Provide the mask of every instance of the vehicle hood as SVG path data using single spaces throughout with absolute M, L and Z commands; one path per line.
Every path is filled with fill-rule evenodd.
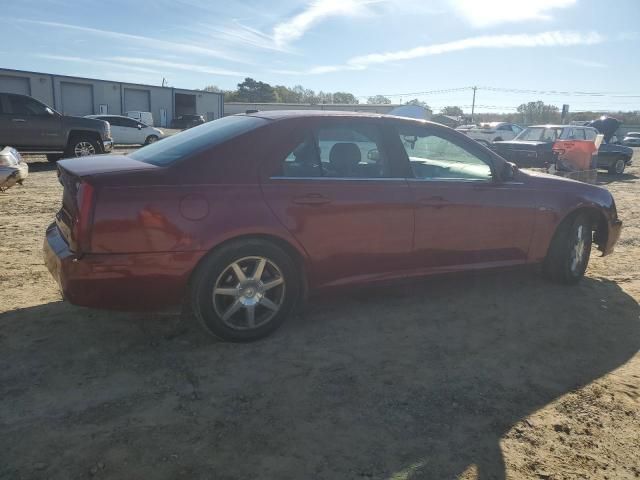
M 611 193 L 605 188 L 571 179 L 569 178 L 531 170 L 524 171 L 520 170 L 517 174 L 527 176 L 530 182 L 535 188 L 547 189 L 556 192 L 560 191 L 574 194 L 583 195 L 589 198 L 599 204 L 605 205 L 610 203 L 612 199 Z
M 85 128 L 97 131 L 106 131 L 108 127 L 108 123 L 102 120 L 91 118 L 64 115 L 63 120 L 66 124 L 71 125 L 76 128 Z
M 605 117 L 589 122 L 587 125 L 597 129 L 600 133 L 604 135 L 604 141 L 609 142 L 611 138 L 622 123 L 620 121 L 612 117 Z
M 58 168 L 66 171 L 80 178 L 90 176 L 120 172 L 129 172 L 145 170 L 156 170 L 162 167 L 132 159 L 125 155 L 96 155 L 90 156 L 68 159 L 58 161 Z

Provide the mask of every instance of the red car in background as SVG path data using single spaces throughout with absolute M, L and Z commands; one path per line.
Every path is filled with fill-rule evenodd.
M 611 252 L 621 229 L 613 198 L 606 189 L 544 174 L 526 173 L 465 135 L 435 123 L 380 115 L 332 112 L 276 111 L 233 116 L 207 123 L 148 146 L 126 156 L 103 156 L 59 161 L 59 177 L 64 189 L 61 209 L 47 231 L 44 247 L 46 263 L 69 302 L 85 306 L 120 309 L 158 309 L 187 302 L 209 332 L 230 341 L 256 340 L 274 331 L 309 291 L 449 272 L 541 263 L 547 276 L 561 283 L 576 283 L 585 273 L 593 240 L 604 255 Z

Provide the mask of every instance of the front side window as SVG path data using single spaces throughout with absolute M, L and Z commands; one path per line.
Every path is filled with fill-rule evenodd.
M 213 121 L 171 136 L 159 142 L 152 143 L 128 155 L 136 160 L 160 166 L 167 166 L 183 158 L 215 146 L 267 124 L 268 120 L 262 118 L 249 116 L 233 115 Z
M 426 130 L 411 128 L 399 128 L 399 135 L 408 157 L 414 177 L 418 179 L 429 180 L 470 180 L 489 181 L 492 176 L 490 166 L 476 155 L 468 150 L 463 146 L 434 132 Z
M 9 104 L 11 112 L 18 115 L 32 115 L 43 116 L 48 115 L 48 107 L 30 98 L 17 95 L 8 95 Z
M 513 132 L 517 135 L 521 132 L 522 132 L 523 129 L 517 125 L 513 124 L 515 125 L 511 125 L 511 128 Z
M 283 159 L 281 170 L 281 175 L 287 177 L 319 177 L 342 178 L 384 178 L 390 176 L 390 167 L 388 158 L 385 154 L 379 130 L 376 126 L 365 123 L 350 123 L 335 126 L 321 127 L 313 131 L 307 132 L 304 139 Z

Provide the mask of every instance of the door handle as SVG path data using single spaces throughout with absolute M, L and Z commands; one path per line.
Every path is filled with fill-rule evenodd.
M 295 197 L 292 201 L 297 204 L 310 205 L 320 205 L 330 203 L 331 199 L 321 194 L 311 193 L 313 194 L 308 194 L 303 196 Z
M 27 121 L 24 119 L 19 118 L 16 118 L 12 119 L 12 122 L 19 123 L 24 123 Z
M 419 198 L 418 203 L 424 206 L 439 208 L 445 207 L 449 203 L 444 197 L 437 195 L 429 197 L 420 199 Z

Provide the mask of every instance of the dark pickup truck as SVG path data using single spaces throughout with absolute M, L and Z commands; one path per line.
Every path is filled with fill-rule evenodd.
M 587 125 L 538 125 L 528 127 L 513 140 L 495 142 L 489 146 L 504 158 L 516 164 L 522 168 L 545 168 L 555 163 L 555 154 L 552 147 L 556 141 L 567 140 L 595 140 L 597 134 L 601 132 L 604 136 L 604 141 L 600 146 L 597 157 L 597 168 L 605 169 L 612 174 L 622 174 L 626 166 L 631 164 L 633 153 L 631 148 L 610 142 L 612 137 L 619 124 L 617 120 L 609 118 L 604 121 L 602 119 L 592 122 Z
M 49 161 L 56 161 L 63 157 L 76 157 L 109 152 L 113 147 L 109 123 L 100 120 L 63 115 L 44 104 L 28 96 L 9 93 L 0 93 L 0 146 L 12 146 L 22 153 L 45 154 Z

